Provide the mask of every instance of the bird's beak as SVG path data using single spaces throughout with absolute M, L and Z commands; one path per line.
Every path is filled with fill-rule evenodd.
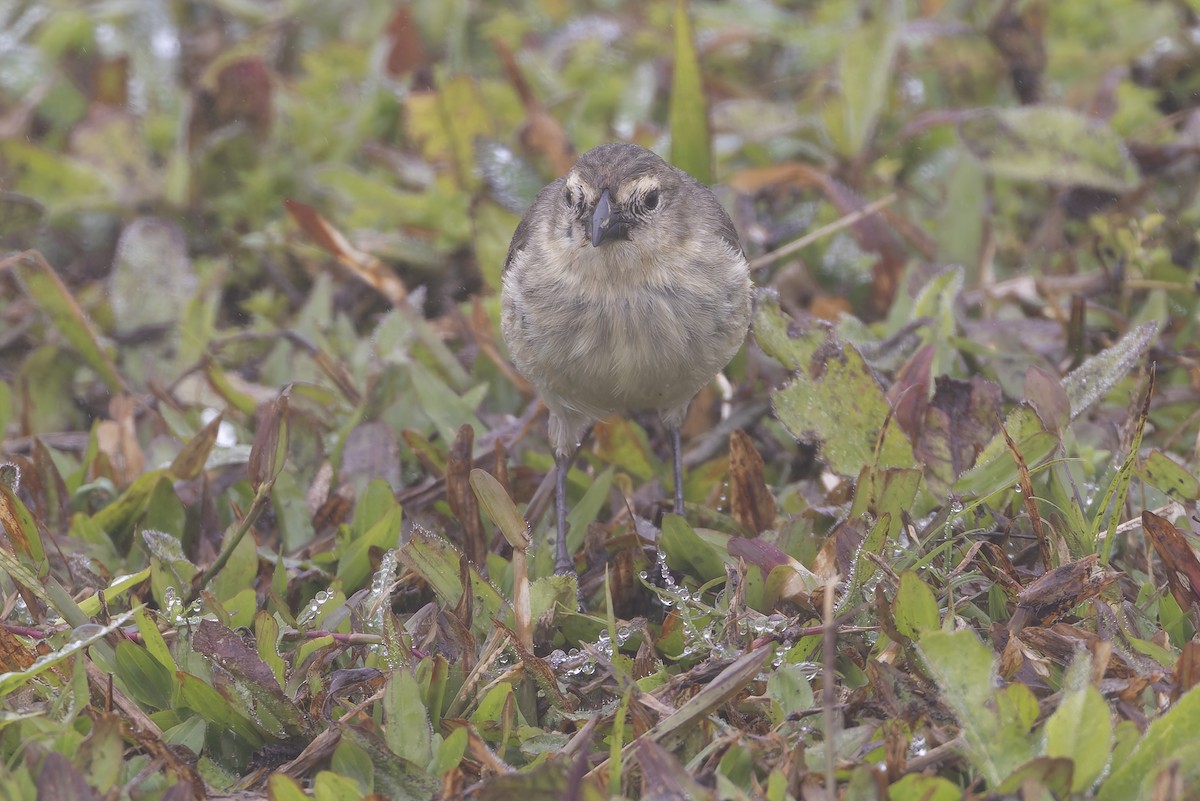
M 609 190 L 605 189 L 600 196 L 592 215 L 591 234 L 591 242 L 594 247 L 599 246 L 614 230 L 615 217 L 612 206 Z

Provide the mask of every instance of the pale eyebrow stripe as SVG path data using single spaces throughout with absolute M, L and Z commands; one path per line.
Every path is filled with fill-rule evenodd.
M 582 192 L 584 199 L 589 202 L 594 202 L 597 196 L 597 194 L 591 185 L 585 182 L 574 170 L 567 175 L 566 182 L 566 187 L 571 190 L 577 190 Z
M 620 203 L 626 203 L 633 197 L 660 188 L 661 182 L 657 177 L 649 175 L 644 175 L 622 185 L 617 194 L 616 200 Z

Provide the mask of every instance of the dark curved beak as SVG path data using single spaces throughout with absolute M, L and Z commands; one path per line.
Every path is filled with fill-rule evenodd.
M 613 209 L 609 190 L 605 189 L 601 194 L 593 213 L 591 224 L 591 242 L 594 247 L 599 246 L 613 232 L 616 221 Z

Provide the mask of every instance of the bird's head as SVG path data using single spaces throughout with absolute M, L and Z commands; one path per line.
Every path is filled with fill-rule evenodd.
M 565 227 L 580 246 L 602 247 L 617 242 L 641 239 L 654 232 L 669 233 L 674 195 L 682 184 L 678 172 L 653 152 L 633 144 L 617 143 L 595 148 L 582 156 L 563 181 L 560 208 Z

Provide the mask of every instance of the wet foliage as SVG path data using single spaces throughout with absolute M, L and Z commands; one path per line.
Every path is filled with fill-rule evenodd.
M 1200 295 L 1197 12 L 1189 2 L 715 1 L 274 3 L 10 2 L 0 5 L 0 790 L 3 798 L 542 799 L 1186 799 L 1199 795 L 1200 569 Z M 568 476 L 573 576 L 554 576 L 546 410 L 507 359 L 498 324 L 498 282 L 510 235 L 531 197 L 591 145 L 636 140 L 713 185 L 738 227 L 759 288 L 751 337 L 725 375 L 696 398 L 684 428 L 686 515 L 672 515 L 668 438 L 651 415 L 603 421 L 588 434 Z

